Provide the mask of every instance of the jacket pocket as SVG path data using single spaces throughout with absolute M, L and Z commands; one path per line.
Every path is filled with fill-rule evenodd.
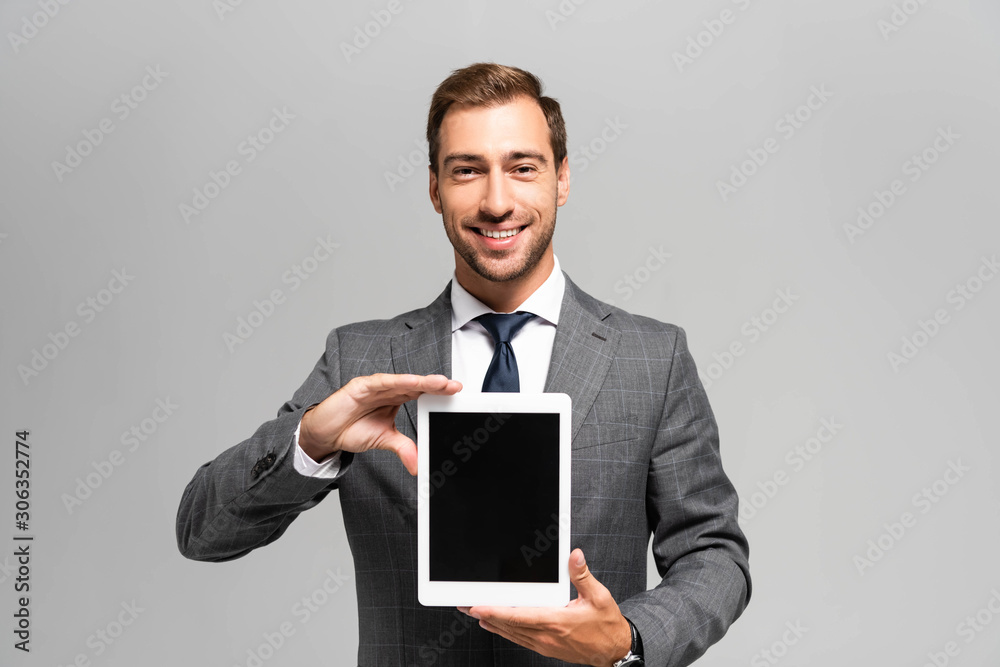
M 583 424 L 571 444 L 571 449 L 576 450 L 639 440 L 638 429 L 631 423 L 604 423 L 602 424 Z

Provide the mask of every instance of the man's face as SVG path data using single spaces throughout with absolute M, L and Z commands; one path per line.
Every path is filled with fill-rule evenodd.
M 441 126 L 437 173 L 430 169 L 430 195 L 436 211 L 442 214 L 445 230 L 456 252 L 457 269 L 461 275 L 462 263 L 484 279 L 494 282 L 517 280 L 531 271 L 550 248 L 556 220 L 556 209 L 565 203 L 569 192 L 569 168 L 565 157 L 560 168 L 554 162 L 547 122 L 539 105 L 532 99 L 524 97 L 499 107 L 474 107 L 454 104 L 446 113 Z M 492 238 L 483 232 L 508 234 L 513 231 L 518 233 L 504 238 Z

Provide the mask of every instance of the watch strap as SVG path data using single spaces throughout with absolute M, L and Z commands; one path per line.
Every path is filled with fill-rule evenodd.
M 644 667 L 644 661 L 642 655 L 642 642 L 637 629 L 630 619 L 625 618 L 629 625 L 631 634 L 631 643 L 629 652 L 620 660 L 614 663 L 613 667 Z

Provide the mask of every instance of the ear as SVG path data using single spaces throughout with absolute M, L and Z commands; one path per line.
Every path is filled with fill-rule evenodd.
M 563 160 L 559 166 L 557 173 L 557 206 L 563 206 L 568 199 L 570 188 L 570 170 L 568 162 L 568 156 L 564 156 Z
M 435 210 L 438 214 L 442 214 L 442 210 L 438 182 L 438 178 L 433 166 L 428 165 L 429 173 L 429 193 L 432 204 Z

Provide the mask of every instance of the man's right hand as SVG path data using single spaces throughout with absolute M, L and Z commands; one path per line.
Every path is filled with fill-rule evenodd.
M 395 418 L 400 406 L 424 393 L 437 394 L 454 394 L 461 390 L 462 384 L 443 375 L 380 374 L 355 377 L 319 404 L 303 413 L 299 436 L 299 445 L 307 455 L 317 462 L 338 451 L 359 453 L 372 449 L 382 449 L 394 451 L 412 476 L 417 474 L 417 454 L 415 442 L 395 429 Z

